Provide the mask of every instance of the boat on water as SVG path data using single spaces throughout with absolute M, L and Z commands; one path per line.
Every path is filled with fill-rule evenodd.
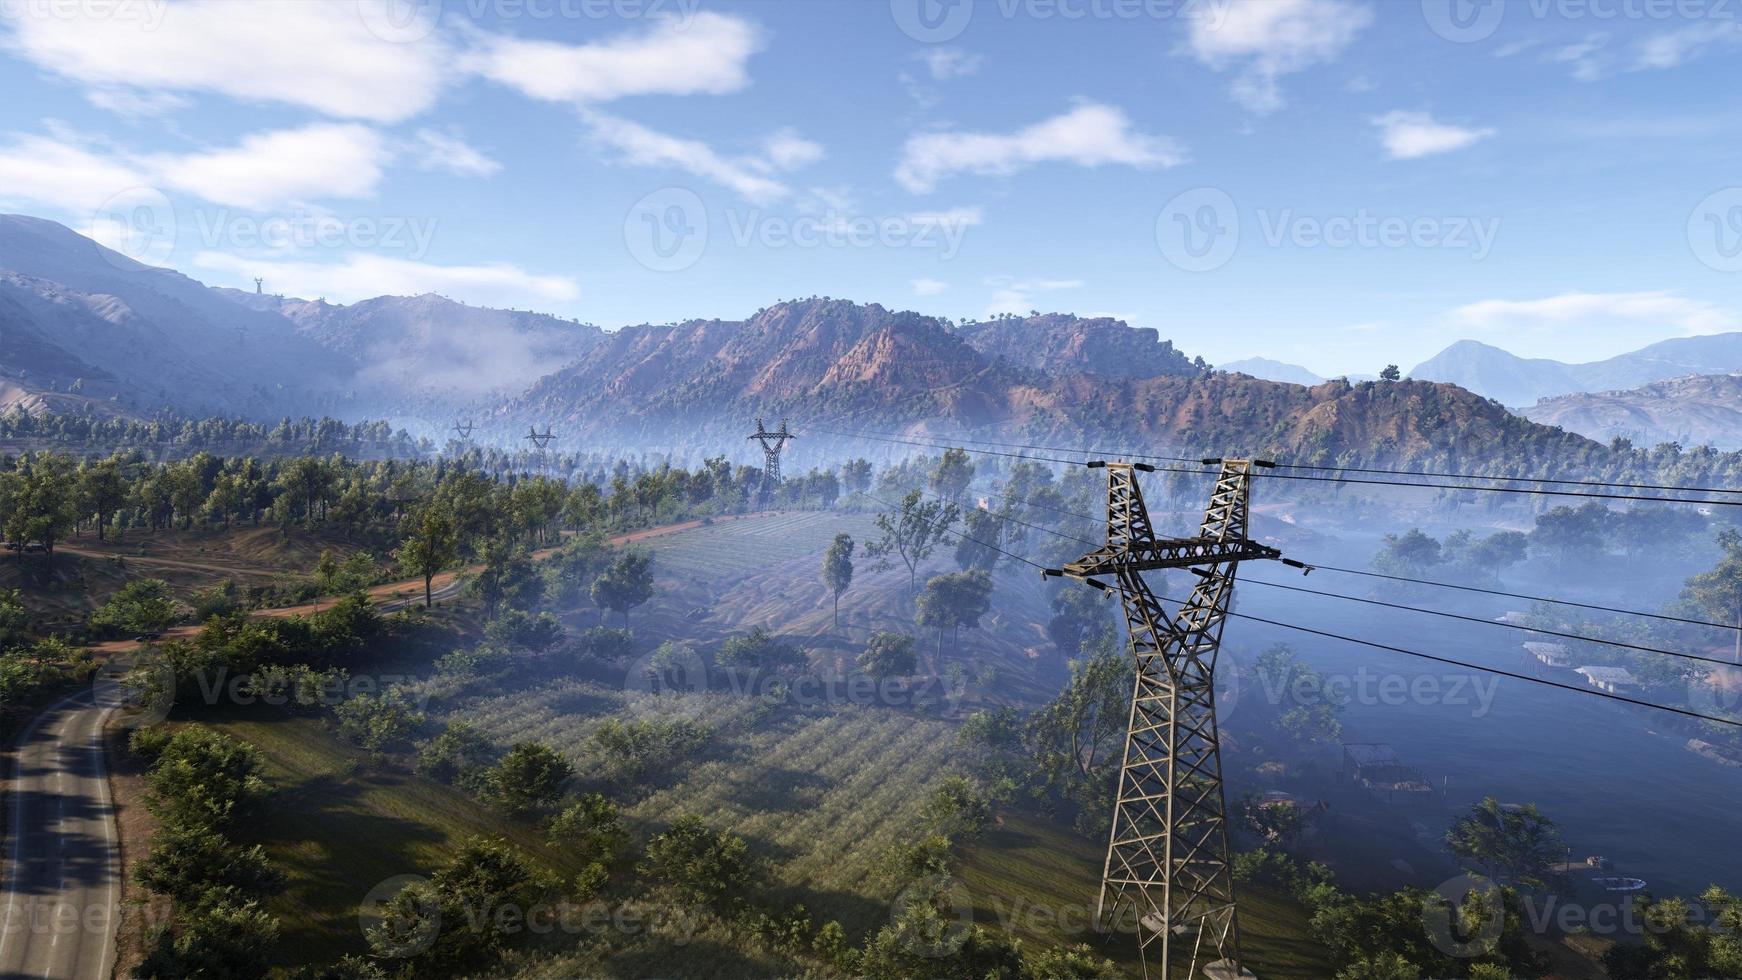
M 1635 892 L 1643 890 L 1647 884 L 1644 880 L 1632 877 L 1616 876 L 1601 876 L 1592 878 L 1592 883 L 1609 892 Z

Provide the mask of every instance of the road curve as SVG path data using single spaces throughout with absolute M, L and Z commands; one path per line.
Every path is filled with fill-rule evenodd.
M 0 980 L 105 980 L 111 975 L 120 892 L 120 853 L 104 753 L 103 730 L 110 708 L 96 705 L 92 690 L 85 690 L 46 708 L 20 735 L 7 785 L 8 828 L 4 857 L 5 891 L 0 893 Z
M 104 755 L 103 728 L 111 708 L 99 705 L 92 689 L 59 701 L 39 714 L 20 735 L 3 798 L 8 809 L 4 859 L 4 892 L 0 892 L 0 980 L 109 980 L 113 966 L 115 929 L 118 923 L 121 865 L 117 832 Z M 385 611 L 423 603 L 422 580 L 408 580 L 370 588 L 369 593 Z M 618 546 L 699 527 L 704 522 L 693 520 L 618 535 L 608 540 Z M 482 568 L 478 566 L 435 576 L 433 598 L 448 599 L 464 588 L 463 574 Z M 331 598 L 299 606 L 259 611 L 258 616 L 284 616 L 317 612 L 334 602 Z M 127 653 L 139 645 L 130 641 L 112 641 L 93 648 L 99 654 Z M 714 519 L 727 522 L 766 516 L 769 511 Z M 198 625 L 171 630 L 172 637 L 195 636 Z M 556 553 L 554 548 L 534 553 L 537 558 Z

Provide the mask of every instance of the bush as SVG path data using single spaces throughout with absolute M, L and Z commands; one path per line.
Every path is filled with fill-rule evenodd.
M 261 764 L 258 751 L 251 745 L 202 727 L 181 728 L 166 740 L 147 775 L 147 806 L 166 825 L 220 830 L 250 810 L 265 794 L 266 788 L 260 774 Z
M 717 662 L 723 666 L 772 670 L 778 670 L 802 666 L 807 662 L 803 654 L 799 651 L 778 640 L 761 627 L 756 627 L 748 634 L 731 637 L 721 645 L 716 655 Z
M 490 641 L 501 646 L 519 647 L 535 652 L 544 652 L 562 641 L 564 632 L 559 620 L 548 612 L 535 615 L 519 610 L 510 609 L 486 624 L 485 635 Z
M 657 835 L 648 842 L 645 860 L 640 867 L 641 871 L 669 887 L 678 899 L 686 905 L 707 907 L 724 916 L 741 908 L 744 902 L 743 895 L 751 890 L 756 877 L 746 843 L 741 837 L 709 829 L 698 816 L 678 817 L 665 833 Z
M 161 579 L 145 578 L 130 580 L 101 607 L 90 614 L 89 623 L 94 630 L 110 634 L 138 634 L 163 631 L 179 617 L 176 605 L 169 595 L 167 583 Z
M 424 716 L 413 712 L 402 694 L 396 689 L 375 697 L 360 695 L 342 702 L 336 709 L 341 734 L 372 751 L 384 751 L 390 747 L 407 741 L 425 722 Z
M 516 744 L 489 774 L 487 780 L 487 795 L 492 803 L 512 814 L 523 815 L 555 802 L 561 795 L 563 785 L 573 774 L 573 767 L 555 750 L 537 742 L 522 742 Z
M 495 749 L 486 737 L 475 727 L 462 722 L 450 725 L 434 738 L 425 743 L 419 752 L 415 767 L 419 774 L 450 784 L 468 782 L 464 777 L 469 773 L 480 773 L 495 762 Z
M 601 757 L 606 778 L 627 781 L 638 780 L 652 770 L 664 767 L 698 749 L 707 739 L 706 731 L 694 723 L 680 719 L 647 720 L 641 719 L 626 721 L 609 717 L 594 730 L 593 741 Z
M 588 659 L 597 661 L 614 662 L 628 658 L 633 653 L 633 634 L 631 630 L 607 627 L 594 627 L 582 631 L 571 646 L 573 656 L 577 659 Z
M 221 833 L 196 826 L 171 826 L 161 829 L 154 835 L 148 855 L 133 868 L 134 879 L 147 889 L 189 905 L 200 904 L 215 888 L 252 897 L 262 896 L 281 887 L 285 879 L 283 873 L 273 867 L 261 846 L 238 847 Z
M 586 861 L 608 864 L 614 861 L 628 844 L 629 836 L 623 827 L 616 805 L 600 794 L 590 793 L 582 796 L 553 820 L 549 829 L 549 835 L 553 845 L 562 847 Z

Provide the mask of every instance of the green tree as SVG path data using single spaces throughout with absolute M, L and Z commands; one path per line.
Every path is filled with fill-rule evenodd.
M 1107 801 L 1112 795 L 1128 719 L 1133 679 L 1131 657 L 1114 647 L 1114 635 L 1110 629 L 1097 640 L 1091 656 L 1070 663 L 1070 681 L 1062 691 L 1029 718 L 1027 739 L 1043 789 L 1056 799 L 1073 803 L 1078 807 L 1077 827 L 1085 832 L 1100 832 L 1109 816 Z
M 548 831 L 553 845 L 575 855 L 583 862 L 611 864 L 629 844 L 629 836 L 623 825 L 616 805 L 598 793 L 583 794 L 553 820 Z
M 272 865 L 261 846 L 241 847 L 220 833 L 197 825 L 168 824 L 153 835 L 147 856 L 133 867 L 134 880 L 151 891 L 168 896 L 178 902 L 193 906 L 214 889 L 227 889 L 251 897 L 260 897 L 276 891 L 285 881 L 285 875 Z
M 822 567 L 822 580 L 832 593 L 833 601 L 833 626 L 838 629 L 839 625 L 838 610 L 840 597 L 851 585 L 854 572 L 853 557 L 855 543 L 851 536 L 845 533 L 837 533 L 824 556 Z
M 609 609 L 622 615 L 626 628 L 630 610 L 647 602 L 654 594 L 653 558 L 651 553 L 640 549 L 632 548 L 620 553 L 594 582 L 590 590 L 591 598 L 602 609 Z
M 857 667 L 866 675 L 879 679 L 912 675 L 918 666 L 913 637 L 904 634 L 884 631 L 873 634 L 864 650 L 856 660 Z
M 975 474 L 975 466 L 966 451 L 960 448 L 952 448 L 945 451 L 929 477 L 933 490 L 956 505 L 960 504 Z
M 1733 527 L 1724 527 L 1716 537 L 1723 554 L 1715 567 L 1687 579 L 1681 597 L 1684 604 L 1714 620 L 1735 622 L 1737 629 L 1735 636 L 1735 660 L 1742 664 L 1742 533 Z
M 259 753 L 253 746 L 199 725 L 180 729 L 167 741 L 147 774 L 146 805 L 165 825 L 220 830 L 254 808 L 266 792 Z
M 177 606 L 168 594 L 168 583 L 160 579 L 145 578 L 130 580 L 102 606 L 91 614 L 90 621 L 93 627 L 100 630 L 136 634 L 162 631 L 177 619 Z
M 962 776 L 947 776 L 927 795 L 922 807 L 922 814 L 933 832 L 952 840 L 977 838 L 991 820 L 990 803 L 978 793 L 972 782 Z
M 1540 888 L 1557 875 L 1553 867 L 1565 858 L 1565 847 L 1557 824 L 1542 814 L 1534 804 L 1514 805 L 1501 804 L 1494 797 L 1487 797 L 1453 822 L 1445 838 L 1453 853 L 1475 863 L 1494 879 L 1505 877 L 1532 888 Z
M 1379 376 L 1381 381 L 1388 382 L 1395 382 L 1400 380 L 1402 375 L 1398 365 L 1391 364 L 1385 366 L 1382 370 Z
M 955 504 L 926 499 L 919 490 L 908 492 L 895 514 L 879 513 L 875 523 L 882 536 L 867 546 L 866 554 L 876 560 L 876 570 L 884 570 L 892 566 L 888 556 L 897 555 L 910 573 L 910 589 L 917 592 L 917 566 L 931 555 L 937 544 L 943 541 L 959 517 L 959 511 Z
M 988 572 L 977 570 L 939 575 L 929 580 L 918 602 L 919 611 L 917 622 L 922 627 L 935 628 L 938 632 L 938 654 L 943 655 L 943 632 L 947 629 L 958 635 L 961 628 L 978 628 L 980 618 L 990 609 L 990 600 L 993 584 Z
M 669 888 L 678 900 L 685 905 L 706 907 L 726 916 L 742 907 L 756 882 L 757 874 L 744 839 L 732 834 L 711 830 L 698 816 L 684 815 L 674 820 L 667 830 L 649 840 L 640 871 Z
M 1401 535 L 1387 534 L 1384 538 L 1382 547 L 1372 560 L 1373 568 L 1383 573 L 1407 577 L 1419 576 L 1441 563 L 1442 558 L 1440 542 L 1420 530 L 1413 528 Z
M 512 814 L 525 815 L 553 803 L 560 798 L 563 786 L 573 774 L 573 766 L 552 748 L 536 742 L 522 742 L 514 745 L 487 777 L 488 795 L 493 803 Z
M 432 605 L 432 578 L 457 558 L 458 542 L 455 523 L 452 513 L 442 505 L 426 506 L 416 520 L 412 533 L 402 542 L 398 554 L 400 566 L 409 574 L 420 576 L 425 584 L 425 609 Z
M 1001 555 L 999 549 L 1003 542 L 1005 522 L 1002 517 L 980 508 L 970 508 L 963 514 L 963 529 L 959 534 L 954 559 L 963 571 L 978 570 L 991 571 Z

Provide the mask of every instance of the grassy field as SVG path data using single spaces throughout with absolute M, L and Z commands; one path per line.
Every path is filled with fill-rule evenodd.
M 268 910 L 282 919 L 282 934 L 272 961 L 288 967 L 367 951 L 356 909 L 376 884 L 401 874 L 427 875 L 441 865 L 470 836 L 503 837 L 565 875 L 580 870 L 563 852 L 550 848 L 532 827 L 511 822 L 457 790 L 417 776 L 383 769 L 365 752 L 339 739 L 323 722 L 264 709 L 234 712 L 206 719 L 215 728 L 259 747 L 273 793 L 262 814 L 244 827 L 245 843 L 264 843 L 272 861 L 290 877 L 287 888 L 269 901 Z
M 1026 942 L 1047 945 L 1085 943 L 1136 977 L 1142 976 L 1135 938 L 1127 934 L 1101 936 L 1091 929 L 1105 852 L 1104 841 L 1088 839 L 1071 829 L 1033 815 L 1005 811 L 1000 826 L 989 831 L 980 842 L 969 847 L 958 876 L 974 909 L 976 921 L 999 925 Z M 1307 911 L 1289 895 L 1252 885 L 1238 889 L 1243 958 L 1263 980 L 1321 980 L 1335 973 L 1325 951 L 1307 935 Z

